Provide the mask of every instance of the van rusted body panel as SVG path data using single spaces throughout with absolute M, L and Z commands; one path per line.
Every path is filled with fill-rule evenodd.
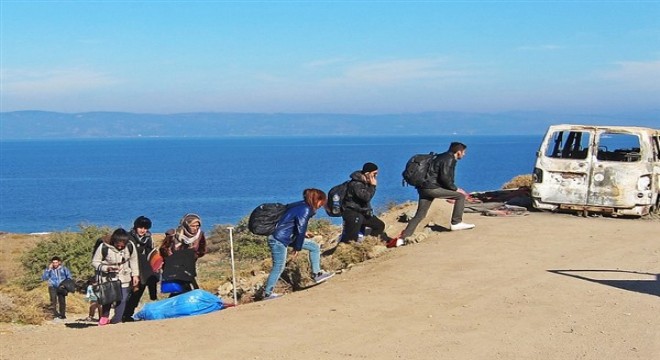
M 549 128 L 537 153 L 532 190 L 534 208 L 545 210 L 571 210 L 585 213 L 592 212 L 638 216 L 645 215 L 659 206 L 658 194 L 660 187 L 660 129 L 636 127 L 572 125 L 554 125 Z

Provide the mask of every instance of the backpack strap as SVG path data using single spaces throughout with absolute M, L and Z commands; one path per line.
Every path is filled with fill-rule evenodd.
M 102 260 L 103 262 L 106 258 L 108 254 L 109 249 L 107 245 L 103 243 L 99 246 L 103 247 L 101 248 L 102 254 Z M 134 246 L 133 242 L 129 240 L 128 244 L 126 245 L 129 250 L 129 257 L 133 255 L 134 250 Z M 129 261 L 129 259 L 125 259 L 121 264 L 122 264 Z

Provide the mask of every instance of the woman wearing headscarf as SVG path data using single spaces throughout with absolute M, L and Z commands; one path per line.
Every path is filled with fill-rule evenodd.
M 205 255 L 206 251 L 206 241 L 204 233 L 201 229 L 201 218 L 196 214 L 190 213 L 181 218 L 178 228 L 169 230 L 164 234 L 166 235 L 159 249 L 159 251 L 164 260 L 163 271 L 162 277 L 164 281 L 172 281 L 181 285 L 181 291 L 174 291 L 173 294 L 177 294 L 200 288 L 195 281 L 196 272 L 195 265 L 197 259 Z

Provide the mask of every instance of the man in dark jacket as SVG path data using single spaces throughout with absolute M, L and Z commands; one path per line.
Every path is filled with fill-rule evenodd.
M 425 218 L 432 203 L 435 198 L 441 198 L 454 200 L 454 206 L 451 221 L 450 230 L 454 231 L 470 229 L 476 225 L 465 223 L 462 220 L 466 196 L 460 192 L 454 182 L 455 168 L 457 161 L 463 158 L 466 153 L 466 145 L 459 142 L 452 142 L 447 152 L 437 155 L 430 165 L 427 180 L 424 184 L 417 189 L 419 196 L 418 207 L 415 215 L 409 222 L 401 236 L 406 243 L 411 242 L 409 238 L 415 231 L 421 221 Z
M 133 289 L 126 304 L 122 321 L 125 322 L 133 320 L 132 316 L 146 288 L 149 287 L 150 297 L 151 300 L 157 300 L 157 283 L 158 279 L 149 264 L 148 256 L 154 247 L 153 244 L 152 235 L 149 230 L 152 226 L 151 220 L 144 216 L 140 216 L 134 220 L 133 228 L 129 231 L 130 239 L 134 244 L 137 251 L 140 274 L 140 283 L 137 287 Z
M 363 165 L 362 170 L 355 171 L 351 174 L 346 193 L 342 206 L 343 210 L 342 214 L 343 222 L 343 233 L 340 242 L 357 241 L 360 231 L 365 235 L 379 236 L 383 234 L 385 224 L 373 214 L 373 210 L 371 206 L 371 200 L 376 192 L 378 169 L 377 165 L 368 161 Z M 364 234 L 367 227 L 371 229 L 370 233 Z M 386 242 L 391 239 L 385 238 Z

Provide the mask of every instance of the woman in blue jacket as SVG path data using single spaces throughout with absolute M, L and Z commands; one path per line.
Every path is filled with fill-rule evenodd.
M 55 318 L 66 319 L 66 294 L 58 290 L 59 285 L 66 279 L 71 279 L 71 273 L 68 268 L 62 265 L 60 257 L 56 256 L 52 258 L 50 263 L 44 271 L 42 275 L 42 280 L 47 281 L 48 283 L 49 294 L 51 305 Z
M 306 189 L 303 193 L 304 200 L 289 205 L 285 213 L 277 224 L 274 232 L 267 238 L 271 253 L 273 265 L 265 285 L 265 299 L 274 299 L 281 295 L 273 293 L 275 286 L 285 267 L 287 255 L 287 247 L 293 247 L 292 256 L 294 259 L 300 250 L 304 249 L 309 251 L 309 255 L 314 281 L 318 284 L 332 277 L 334 273 L 324 272 L 320 267 L 320 246 L 310 239 L 311 235 L 307 234 L 307 228 L 310 218 L 314 216 L 317 210 L 325 205 L 327 198 L 325 193 L 318 189 Z

